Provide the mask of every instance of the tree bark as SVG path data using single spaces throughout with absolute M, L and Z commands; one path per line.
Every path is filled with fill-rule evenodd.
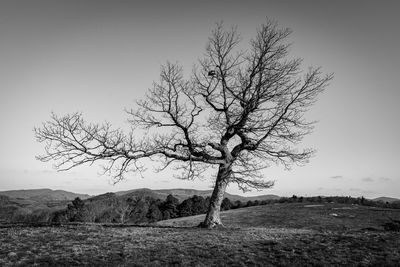
M 209 205 L 205 220 L 201 223 L 200 223 L 199 227 L 208 228 L 213 228 L 219 226 L 223 226 L 220 217 L 220 210 L 226 188 L 229 182 L 229 178 L 231 173 L 231 164 L 221 164 L 219 167 L 218 174 L 216 179 L 216 183 L 210 200 L 210 205 Z

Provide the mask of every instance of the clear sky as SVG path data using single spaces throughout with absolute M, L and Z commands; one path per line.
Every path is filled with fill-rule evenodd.
M 183 181 L 172 178 L 172 172 L 157 173 L 147 172 L 144 178 L 133 174 L 125 181 L 113 186 L 108 176 L 98 176 L 101 169 L 97 166 L 77 168 L 69 172 L 55 172 L 51 165 L 35 160 L 35 156 L 43 152 L 43 146 L 34 140 L 33 128 L 48 119 L 51 111 L 61 115 L 81 110 L 88 121 L 100 122 L 109 121 L 117 127 L 125 125 L 127 117 L 123 110 L 132 106 L 158 78 L 160 66 L 168 60 L 181 63 L 189 76 L 193 65 L 202 55 L 208 37 L 216 22 L 223 21 L 225 25 L 236 25 L 243 38 L 243 46 L 254 34 L 256 29 L 267 17 L 277 20 L 280 25 L 291 28 L 292 55 L 304 58 L 305 65 L 322 66 L 325 72 L 335 72 L 335 78 L 306 117 L 319 121 L 313 133 L 304 140 L 304 145 L 315 148 L 317 152 L 308 165 L 285 171 L 280 166 L 264 170 L 265 177 L 276 181 L 275 187 L 261 192 L 254 191 L 247 194 L 310 195 L 345 195 L 373 197 L 384 196 L 400 197 L 400 115 L 400 90 L 398 81 L 400 77 L 400 1 L 266 1 L 121 1 L 59 0 L 40 1 L 2 0 L 0 6 L 0 190 L 48 188 L 93 194 L 144 187 L 159 189 L 164 188 L 186 188 L 209 189 L 212 184 L 211 180 Z M 233 184 L 227 190 L 231 193 L 241 193 Z

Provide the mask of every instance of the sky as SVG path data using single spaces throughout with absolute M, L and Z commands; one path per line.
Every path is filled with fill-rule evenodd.
M 226 26 L 236 25 L 243 39 L 244 48 L 259 26 L 268 18 L 276 20 L 280 26 L 292 28 L 291 55 L 304 58 L 304 70 L 311 66 L 322 66 L 324 73 L 334 72 L 335 78 L 305 117 L 319 121 L 312 133 L 304 139 L 303 146 L 315 148 L 317 152 L 307 165 L 286 171 L 280 165 L 263 170 L 266 179 L 275 180 L 275 186 L 270 189 L 249 192 L 245 195 L 274 194 L 283 196 L 300 195 L 308 196 L 321 195 L 362 196 L 372 198 L 381 196 L 400 197 L 400 143 L 398 138 L 400 134 L 400 89 L 398 83 L 400 71 L 400 22 L 398 1 L 327 1 L 323 0 L 307 1 L 138 1 L 100 0 L 36 1 L 1 0 L 0 7 L 0 190 L 43 188 L 60 189 L 80 193 L 94 194 L 145 187 L 154 189 L 179 188 L 210 189 L 213 184 L 212 179 L 185 181 L 173 178 L 171 170 L 160 173 L 146 172 L 144 178 L 134 174 L 128 175 L 126 180 L 114 185 L 109 177 L 100 175 L 101 169 L 98 165 L 78 167 L 68 172 L 58 172 L 52 168 L 52 164 L 38 161 L 34 157 L 44 152 L 44 146 L 35 140 L 33 128 L 48 120 L 51 112 L 62 115 L 78 111 L 83 113 L 87 121 L 98 122 L 110 121 L 115 127 L 125 127 L 127 118 L 123 109 L 133 107 L 136 100 L 143 98 L 148 88 L 159 78 L 160 66 L 167 61 L 178 62 L 183 66 L 188 77 L 193 66 L 204 53 L 207 39 L 216 22 L 223 21 Z M 227 192 L 235 194 L 244 194 L 234 185 L 229 185 Z

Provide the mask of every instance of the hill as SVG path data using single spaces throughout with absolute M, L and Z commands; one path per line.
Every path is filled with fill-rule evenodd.
M 72 200 L 78 197 L 82 199 L 90 198 L 90 195 L 84 194 L 79 194 L 62 190 L 40 189 L 29 189 L 27 190 L 16 190 L 4 191 L 0 191 L 0 195 L 1 195 L 16 199 L 27 199 L 34 200 L 40 202 L 55 201 L 59 201 Z
M 396 202 L 400 202 L 400 199 L 396 198 L 388 197 L 379 197 L 371 200 L 376 201 L 378 201 L 391 203 Z
M 131 196 L 144 197 L 148 196 L 157 199 L 165 200 L 168 195 L 170 194 L 177 198 L 180 202 L 195 195 L 205 197 L 211 196 L 213 190 L 206 190 L 184 189 L 165 189 L 153 190 L 146 188 L 139 189 L 133 189 L 133 190 L 114 192 L 118 196 L 127 195 Z M 243 202 L 258 200 L 260 201 L 264 200 L 279 199 L 279 196 L 270 194 L 268 195 L 252 196 L 248 197 L 226 193 L 225 192 L 225 197 L 229 198 L 233 202 L 239 200 Z
M 46 216 L 52 212 L 63 209 L 74 199 L 79 196 L 82 199 L 87 199 L 90 195 L 82 194 L 78 194 L 62 190 L 40 189 L 32 189 L 28 190 L 20 190 L 0 191 L 0 222 L 15 221 L 25 221 L 28 217 L 26 216 L 35 217 Z
M 320 204 L 294 203 L 273 204 L 242 208 L 231 210 L 221 212 L 221 219 L 225 226 L 234 228 L 241 227 L 279 227 L 316 230 L 352 230 L 373 229 L 382 230 L 384 223 L 390 221 L 390 219 L 400 220 L 400 209 L 385 209 L 365 206 L 333 203 Z M 184 227 L 191 227 L 196 226 L 203 220 L 205 215 L 199 215 L 160 221 L 155 224 L 161 226 Z

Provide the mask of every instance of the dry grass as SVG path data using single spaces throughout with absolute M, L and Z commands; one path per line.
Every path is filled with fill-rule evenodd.
M 0 229 L 0 266 L 23 266 L 27 265 L 48 266 L 74 266 L 78 265 L 103 266 L 163 266 L 167 265 L 184 266 L 222 266 L 226 265 L 241 266 L 302 266 L 306 265 L 317 266 L 335 265 L 366 266 L 397 266 L 400 261 L 400 233 L 381 231 L 379 223 L 385 219 L 383 214 L 397 218 L 399 211 L 372 210 L 360 207 L 352 211 L 353 206 L 307 207 L 295 204 L 280 204 L 272 206 L 264 206 L 235 210 L 223 213 L 227 228 L 215 230 L 200 229 L 192 227 L 163 228 L 157 227 L 106 227 L 99 225 L 82 225 L 55 227 L 17 227 Z M 179 226 L 197 224 L 201 216 L 188 217 L 159 223 Z M 331 216 L 334 211 L 339 216 Z M 374 227 L 378 231 L 371 231 Z
M 221 214 L 221 218 L 226 227 L 280 227 L 310 229 L 324 231 L 335 231 L 358 230 L 369 228 L 383 229 L 382 224 L 389 221 L 389 218 L 400 219 L 400 209 L 386 209 L 355 205 L 338 204 L 334 203 L 330 204 L 313 205 L 301 203 L 285 203 L 281 204 L 276 204 L 252 207 L 226 211 Z M 158 222 L 157 225 L 170 226 L 180 226 L 189 227 L 198 225 L 204 219 L 204 215 L 193 216 Z

